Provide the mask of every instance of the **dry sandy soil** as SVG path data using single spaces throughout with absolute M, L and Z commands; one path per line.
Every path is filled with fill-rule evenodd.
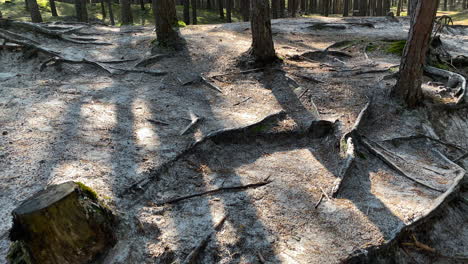
M 141 72 L 124 72 L 116 69 L 134 69 L 139 59 L 149 57 L 155 35 L 150 27 L 127 27 L 85 26 L 78 33 L 112 45 L 76 44 L 27 32 L 22 33 L 70 60 L 88 59 L 101 62 L 105 69 L 91 65 L 65 63 L 41 66 L 49 57 L 43 54 L 30 58 L 25 58 L 23 49 L 2 50 L 0 54 L 0 220 L 0 262 L 4 263 L 9 243 L 6 235 L 11 223 L 11 211 L 25 199 L 52 184 L 71 180 L 82 182 L 93 188 L 122 220 L 117 228 L 119 242 L 106 258 L 104 263 L 164 263 L 181 262 L 204 237 L 213 232 L 213 236 L 199 258 L 200 263 L 338 263 L 352 256 L 362 257 L 397 237 L 400 231 L 441 206 L 455 192 L 465 200 L 447 209 L 452 217 L 440 218 L 426 232 L 434 237 L 424 243 L 438 251 L 438 255 L 407 244 L 401 263 L 411 263 L 415 258 L 422 263 L 462 263 L 468 240 L 466 193 L 461 187 L 468 163 L 466 159 L 453 162 L 468 149 L 468 122 L 466 109 L 449 112 L 423 109 L 409 110 L 393 103 L 387 94 L 396 79 L 383 77 L 391 73 L 389 67 L 399 64 L 399 58 L 379 50 L 364 52 L 369 43 L 405 39 L 408 28 L 407 20 L 395 21 L 383 18 L 327 18 L 274 20 L 273 27 L 276 49 L 283 62 L 266 69 L 242 73 L 236 62 L 250 46 L 250 29 L 247 23 L 184 27 L 179 30 L 186 43 L 181 51 L 154 50 L 153 53 L 168 55 L 142 69 L 166 72 L 157 76 Z M 360 145 L 354 153 L 341 137 L 351 130 L 360 112 L 372 98 L 368 115 L 359 130 L 366 142 L 382 152 L 413 179 L 406 178 Z M 468 29 L 458 28 L 443 34 L 444 44 L 452 55 L 468 55 Z M 168 204 L 171 199 L 215 189 L 235 187 L 256 183 L 267 183 L 240 190 L 225 190 Z M 337 23 L 345 29 L 313 29 L 317 23 Z M 185 133 L 181 133 L 191 121 L 189 111 L 203 119 Z M 198 79 L 201 73 L 221 89 L 222 94 Z M 329 49 L 346 54 L 321 52 L 338 41 L 351 41 Z M 212 227 L 224 216 L 227 220 L 216 233 Z M 351 166 L 343 172 L 350 154 L 357 153 Z M 114 60 L 131 60 L 119 63 L 108 63 Z M 460 228 L 447 228 L 456 223 Z

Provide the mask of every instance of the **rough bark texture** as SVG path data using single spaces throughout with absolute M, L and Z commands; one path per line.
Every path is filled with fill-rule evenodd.
M 121 22 L 124 26 L 125 25 L 133 24 L 133 18 L 131 8 L 130 0 L 122 0 L 120 1 L 121 5 Z
M 249 21 L 250 11 L 250 5 L 249 0 L 241 0 L 241 10 L 243 21 Z
M 112 212 L 100 204 L 95 193 L 90 189 L 82 184 L 73 182 L 68 182 L 52 186 L 45 190 L 38 193 L 24 202 L 13 211 L 13 226 L 10 232 L 10 239 L 14 242 L 10 248 L 8 258 L 10 263 L 38 263 L 45 264 L 52 263 L 57 264 L 62 263 L 75 264 L 88 263 L 94 260 L 115 244 L 116 240 L 112 227 L 115 222 Z
M 87 23 L 88 21 L 88 17 L 86 5 L 86 0 L 75 0 L 75 8 L 77 19 L 79 22 L 83 22 Z
M 285 7 L 286 3 L 285 0 L 280 0 L 279 14 L 280 18 L 284 18 L 285 16 Z
M 393 94 L 397 97 L 403 99 L 409 107 L 413 107 L 419 104 L 423 100 L 422 88 L 421 90 L 423 67 L 427 52 L 434 19 L 437 11 L 437 1 L 432 1 L 418 0 L 414 11 L 414 15 L 411 19 L 411 25 L 408 40 L 404 50 L 400 66 L 400 76 L 393 90 Z
M 193 25 L 197 25 L 197 0 L 191 0 L 192 8 L 192 23 Z
M 232 0 L 226 0 L 226 21 L 227 23 L 231 23 L 232 21 Z
M 345 17 L 347 17 L 349 14 L 349 6 L 350 0 L 344 0 L 343 15 Z
M 55 0 L 50 0 L 49 3 L 50 3 L 50 7 L 52 16 L 56 16 L 54 17 L 58 16 L 57 10 L 56 9 Z
M 189 0 L 183 0 L 183 11 L 184 21 L 186 25 L 189 25 L 190 23 L 190 4 Z
M 177 33 L 174 29 L 174 24 L 175 2 L 172 0 L 153 0 L 153 4 L 155 13 L 156 29 L 157 40 L 159 45 L 164 46 L 172 46 L 176 44 L 177 40 Z
M 105 8 L 105 5 L 104 0 L 100 0 L 101 6 L 101 11 L 103 20 L 105 20 L 107 16 Z
M 274 60 L 277 58 L 275 52 L 272 36 L 270 16 L 269 4 L 268 0 L 251 0 L 251 17 L 252 45 L 250 51 L 251 55 L 255 56 L 256 61 L 263 62 L 269 62 Z
M 26 0 L 30 13 L 32 22 L 37 23 L 39 23 L 43 21 L 40 13 L 38 5 L 36 1 L 37 0 Z
M 279 0 L 272 0 L 272 17 L 273 19 L 277 19 L 279 16 L 279 7 L 280 5 Z
M 106 0 L 108 7 L 109 13 L 109 17 L 111 24 L 111 25 L 115 25 L 115 22 L 113 12 L 111 0 Z
M 223 0 L 218 0 L 218 7 L 219 11 L 220 19 L 224 19 L 224 9 Z

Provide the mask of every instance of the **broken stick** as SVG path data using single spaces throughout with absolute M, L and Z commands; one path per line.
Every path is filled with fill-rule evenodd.
M 217 91 L 220 93 L 223 93 L 221 89 L 202 75 L 200 75 L 201 81 L 203 81 L 208 87 Z
M 191 123 L 180 133 L 181 136 L 185 134 L 188 131 L 200 121 L 203 119 L 194 114 L 192 110 L 189 110 L 189 114 L 191 119 Z

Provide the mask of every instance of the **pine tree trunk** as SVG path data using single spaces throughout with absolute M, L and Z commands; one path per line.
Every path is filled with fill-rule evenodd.
M 144 0 L 139 0 L 140 6 L 140 8 L 143 12 L 145 9 L 145 5 Z
M 190 23 L 190 4 L 189 0 L 182 0 L 183 2 L 183 11 L 184 23 L 187 25 L 191 24 Z
M 116 237 L 114 233 L 115 218 L 110 210 L 101 205 L 96 194 L 89 187 L 73 182 L 66 182 L 61 184 L 52 186 L 28 199 L 13 211 L 13 226 L 10 232 L 10 238 L 13 242 L 7 256 L 9 263 L 58 263 L 79 264 L 90 263 L 103 254 L 116 243 Z
M 175 0 L 153 0 L 153 8 L 155 17 L 156 27 L 156 33 L 157 37 L 158 45 L 165 47 L 173 47 L 177 44 L 177 40 L 178 36 L 176 31 L 174 30 L 174 26 Z
M 353 16 L 359 16 L 359 0 L 353 0 Z
M 109 16 L 110 20 L 112 26 L 116 25 L 115 24 L 114 16 L 112 7 L 112 3 L 111 1 L 113 0 L 106 0 L 107 2 L 109 12 Z
M 226 21 L 227 23 L 231 23 L 232 21 L 232 0 L 226 0 Z
M 128 25 L 133 24 L 133 18 L 132 13 L 130 0 L 120 0 L 121 8 L 121 23 L 124 25 Z
M 77 18 L 79 22 L 88 22 L 88 17 L 86 5 L 86 0 L 75 0 L 75 10 Z
M 27 3 L 28 1 L 28 5 L 27 5 L 29 9 L 31 17 L 31 21 L 35 23 L 39 23 L 43 21 L 36 0 L 26 0 Z
M 360 0 L 359 13 L 360 16 L 366 16 L 367 10 L 367 0 Z
M 414 14 L 411 18 L 411 25 L 407 42 L 403 54 L 400 66 L 400 76 L 392 92 L 394 96 L 404 100 L 409 107 L 414 107 L 421 103 L 423 99 L 423 95 L 421 87 L 422 81 L 423 67 L 428 49 L 431 34 L 433 26 L 434 19 L 436 15 L 438 5 L 438 1 L 416 0 L 413 12 Z
M 269 0 L 251 0 L 251 17 L 252 45 L 249 52 L 255 59 L 258 62 L 262 63 L 266 63 L 271 62 L 277 59 L 275 52 L 272 35 L 270 15 Z
M 272 17 L 273 19 L 277 19 L 279 16 L 279 4 L 280 6 L 279 0 L 272 0 Z
M 280 0 L 279 14 L 280 18 L 284 18 L 285 16 L 286 3 L 285 1 L 287 0 Z
M 57 17 L 58 15 L 55 3 L 55 0 L 49 0 L 51 12 L 52 16 Z
M 243 19 L 244 23 L 245 22 L 249 21 L 250 15 L 250 0 L 241 0 L 241 11 Z
M 107 15 L 106 13 L 104 0 L 99 1 L 101 2 L 101 9 L 102 17 L 103 21 L 106 19 Z
M 384 0 L 383 7 L 384 10 L 383 15 L 387 15 L 390 11 L 390 0 Z
M 344 0 L 343 15 L 343 17 L 345 17 L 349 16 L 349 4 L 350 0 Z
M 192 23 L 193 25 L 197 25 L 197 0 L 191 0 L 192 8 Z
M 218 0 L 218 4 L 220 19 L 223 19 L 224 21 L 224 11 L 223 0 Z
M 398 0 L 397 12 L 396 16 L 401 16 L 402 1 L 403 0 Z

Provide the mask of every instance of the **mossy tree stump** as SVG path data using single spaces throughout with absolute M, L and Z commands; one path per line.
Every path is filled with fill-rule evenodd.
M 36 194 L 24 202 L 12 212 L 13 216 L 13 226 L 10 232 L 10 238 L 13 242 L 7 257 L 9 262 L 13 264 L 20 263 L 46 263 L 69 264 L 88 263 L 98 258 L 117 242 L 112 226 L 116 220 L 111 211 L 99 203 L 96 193 L 81 183 L 71 182 L 66 182 L 61 184 L 52 186 L 47 189 Z

